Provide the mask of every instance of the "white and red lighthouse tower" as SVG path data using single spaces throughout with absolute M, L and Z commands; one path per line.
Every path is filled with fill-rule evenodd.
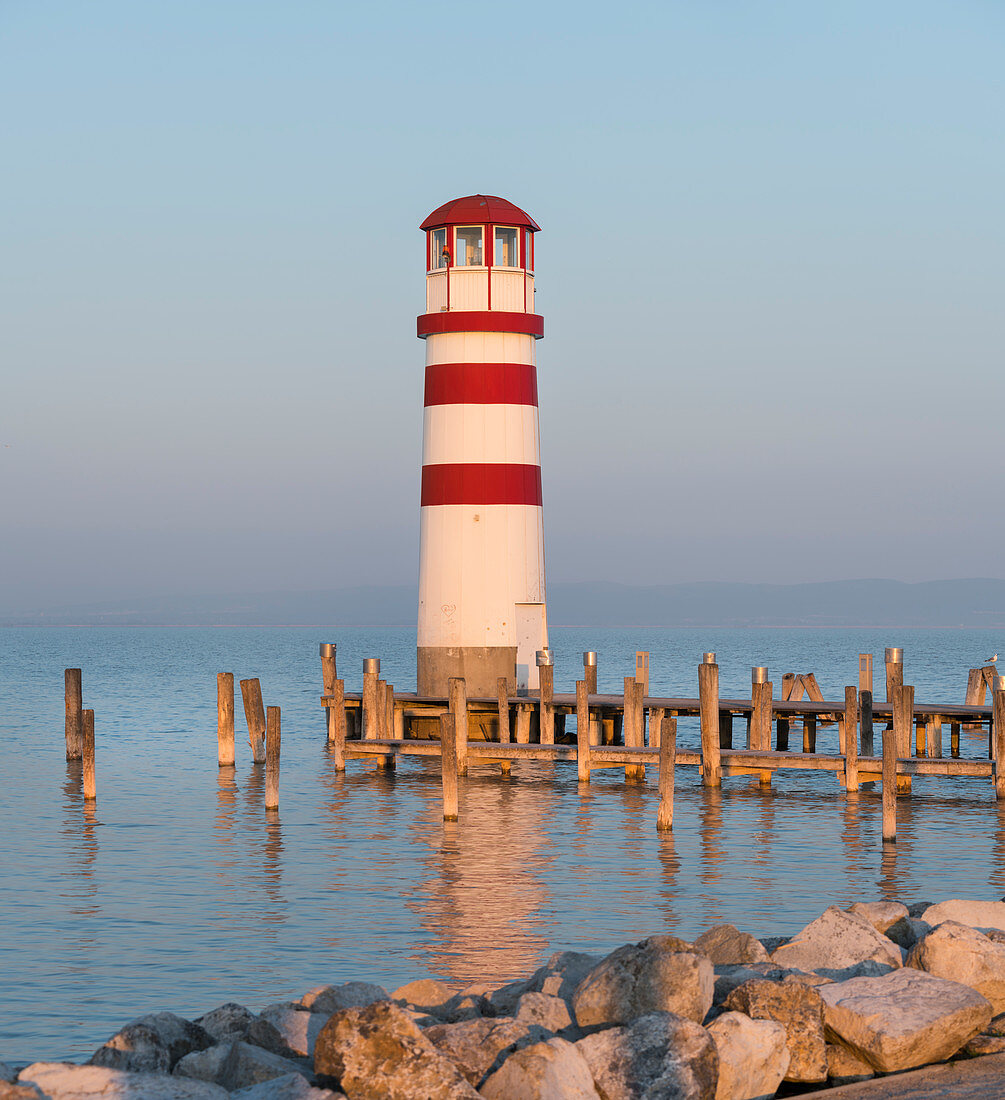
M 430 214 L 420 226 L 426 233 L 426 312 L 418 317 L 418 336 L 426 341 L 425 398 L 422 468 L 418 634 L 418 693 L 444 696 L 449 676 L 464 676 L 469 696 L 495 696 L 497 677 L 507 676 L 512 688 L 537 687 L 536 651 L 547 645 L 542 499 L 535 342 L 543 336 L 543 318 L 534 312 L 534 235 L 540 228 L 524 211 L 499 197 L 476 195 L 450 201 Z

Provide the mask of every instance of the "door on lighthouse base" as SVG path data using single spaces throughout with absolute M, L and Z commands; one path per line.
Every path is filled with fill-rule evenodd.
M 539 688 L 539 677 L 536 659 L 537 651 L 547 646 L 546 613 L 545 603 L 515 603 L 517 649 L 516 660 L 516 681 L 518 694 L 524 694 Z

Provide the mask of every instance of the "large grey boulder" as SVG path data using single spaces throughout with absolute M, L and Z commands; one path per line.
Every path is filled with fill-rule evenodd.
M 95 1065 L 74 1065 L 63 1063 L 35 1063 L 20 1072 L 18 1085 L 34 1085 L 47 1100 L 91 1100 L 95 1098 L 122 1100 L 227 1100 L 229 1093 L 214 1084 L 156 1073 L 136 1072 Z
M 846 912 L 865 918 L 879 933 L 887 933 L 889 928 L 898 921 L 909 917 L 908 908 L 900 902 L 884 901 L 857 902 L 848 907 Z
M 784 1026 L 790 1061 L 785 1076 L 786 1081 L 798 1083 L 816 1083 L 826 1081 L 827 1073 L 826 1042 L 824 1032 L 823 1002 L 818 990 L 798 983 L 752 980 L 731 991 L 724 1004 L 727 1010 L 744 1013 L 753 1019 L 774 1021 Z
M 306 1079 L 298 1074 L 291 1074 L 286 1076 L 275 1078 L 267 1082 L 235 1091 L 230 1093 L 230 1100 L 346 1100 L 344 1094 L 326 1089 L 311 1086 Z
M 244 1006 L 232 1002 L 221 1005 L 195 1020 L 196 1024 L 204 1029 L 215 1043 L 246 1041 L 257 1016 Z
M 389 994 L 382 986 L 366 982 L 351 981 L 338 985 L 324 985 L 314 988 L 302 997 L 299 1003 L 312 1011 L 329 1014 L 349 1007 L 363 1007 L 377 1001 L 389 999 Z
M 966 985 L 983 995 L 991 1003 L 995 1014 L 1005 1011 L 1005 944 L 996 943 L 975 928 L 949 920 L 938 925 L 911 950 L 907 960 L 907 965 L 933 975 Z
M 760 941 L 748 934 L 741 932 L 730 924 L 721 924 L 710 929 L 695 940 L 693 949 L 707 956 L 714 966 L 726 965 L 767 963 L 769 959 L 768 953 Z
M 901 968 L 902 960 L 900 949 L 863 917 L 831 906 L 818 918 L 809 924 L 788 943 L 776 949 L 770 957 L 776 965 L 808 971 L 815 971 L 831 977 L 866 960 L 872 960 L 892 968 Z
M 928 906 L 917 915 L 923 920 L 933 927 L 950 920 L 976 928 L 993 928 L 1005 931 L 1005 902 L 962 899 L 951 899 Z
M 272 1052 L 284 1054 L 288 1051 L 305 1058 L 312 1055 L 317 1037 L 331 1014 L 305 1008 L 295 1003 L 280 1003 L 268 1006 L 261 1012 L 259 1022 L 271 1026 L 281 1039 L 282 1047 Z M 255 1038 L 258 1033 L 254 1026 L 250 1035 Z
M 775 1021 L 764 1019 L 755 1020 L 743 1013 L 728 1011 L 709 1024 L 707 1029 L 715 1044 L 719 1061 L 718 1082 L 715 1094 L 717 1100 L 757 1100 L 773 1096 L 784 1078 L 789 1066 L 790 1059 L 785 1028 Z
M 678 1015 L 660 1012 L 640 1017 L 627 1026 L 606 1029 L 583 1038 L 576 1045 L 588 1065 L 598 1092 L 607 1100 L 715 1100 L 719 1060 L 712 1037 L 699 1025 Z
M 529 1027 L 537 1027 L 553 1034 L 563 1033 L 574 1025 L 567 1002 L 562 998 L 542 993 L 528 992 L 520 998 L 515 1015 L 517 1022 Z
M 350 1100 L 471 1100 L 478 1095 L 458 1067 L 427 1038 L 401 1007 L 391 1001 L 380 1001 L 365 1007 L 345 1009 L 332 1015 L 318 1035 L 314 1051 L 314 1063 L 319 1082 L 327 1087 L 340 1088 Z
M 526 1047 L 508 1057 L 499 1069 L 488 1078 L 477 1094 L 487 1100 L 601 1100 L 588 1065 L 577 1046 L 559 1037 L 553 1037 L 545 1042 Z
M 506 1057 L 521 1046 L 543 1041 L 551 1036 L 537 1028 L 531 1028 L 511 1018 L 479 1018 L 461 1022 L 436 1024 L 423 1030 L 423 1034 L 441 1053 L 450 1058 L 469 1082 L 477 1088 L 491 1072 L 498 1068 Z
M 931 931 L 931 926 L 924 921 L 909 916 L 899 920 L 885 930 L 885 935 L 904 950 L 908 951 Z
M 231 1091 L 248 1087 L 293 1073 L 304 1073 L 308 1072 L 299 1065 L 254 1045 L 238 1042 L 217 1045 L 206 1050 L 190 1054 L 180 1060 L 173 1071 L 175 1075 L 211 1082 Z
M 825 1005 L 825 1022 L 828 1038 L 845 1046 L 879 1072 L 895 1072 L 943 1060 L 951 1056 L 989 1024 L 992 1014 L 991 1004 L 977 992 L 964 985 L 943 979 L 912 968 L 905 968 L 880 977 L 863 977 L 822 987 L 818 992 Z
M 132 1021 L 109 1039 L 89 1060 L 91 1065 L 136 1072 L 169 1073 L 180 1059 L 191 1052 L 205 1049 L 212 1044 L 212 1039 L 203 1028 L 190 1021 L 167 1012 L 147 1014 Z
M 572 1003 L 576 1023 L 583 1028 L 629 1023 L 636 1018 L 655 1012 L 670 1012 L 701 1023 L 712 1004 L 714 977 L 712 965 L 706 957 L 685 949 L 690 946 L 672 936 L 655 936 L 634 945 L 626 945 L 605 958 L 584 977 L 573 994 Z

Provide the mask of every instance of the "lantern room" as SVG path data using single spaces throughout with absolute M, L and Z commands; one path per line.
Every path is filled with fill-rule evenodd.
M 534 234 L 541 228 L 525 212 L 506 200 L 495 196 L 475 195 L 453 200 L 434 211 L 420 226 L 426 233 L 427 256 L 426 314 L 456 310 L 534 313 Z

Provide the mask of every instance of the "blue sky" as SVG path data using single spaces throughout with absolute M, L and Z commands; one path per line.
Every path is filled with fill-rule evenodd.
M 548 566 L 551 579 L 662 582 L 1002 576 L 1001 460 L 1005 156 L 1005 8 L 1000 3 L 408 4 L 0 1 L 0 396 L 0 604 L 39 604 L 166 592 L 294 589 L 415 580 L 423 350 L 413 331 L 423 294 L 423 216 L 450 197 L 477 192 L 501 194 L 538 220 L 538 302 L 548 335 L 538 346 Z

